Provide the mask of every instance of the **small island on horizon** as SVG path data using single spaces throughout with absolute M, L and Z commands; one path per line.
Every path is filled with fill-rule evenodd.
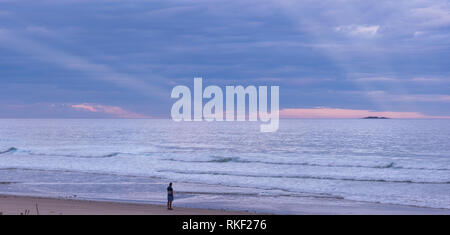
M 385 117 L 372 116 L 368 116 L 361 119 L 389 119 L 391 118 Z

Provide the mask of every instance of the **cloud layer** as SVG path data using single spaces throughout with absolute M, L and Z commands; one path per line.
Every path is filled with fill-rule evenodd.
M 55 109 L 38 109 L 43 104 L 100 104 L 105 107 L 120 107 L 124 110 L 147 116 L 168 117 L 172 103 L 169 90 L 176 85 L 192 85 L 193 77 L 203 77 L 205 85 L 280 85 L 280 108 L 295 107 L 299 108 L 330 107 L 352 110 L 390 111 L 422 114 L 426 116 L 449 116 L 450 74 L 448 63 L 450 58 L 450 6 L 446 0 L 418 0 L 378 1 L 250 0 L 246 1 L 228 0 L 207 1 L 201 0 L 109 1 L 49 0 L 39 1 L 25 0 L 21 1 L 1 1 L 0 20 L 0 86 L 0 117 L 22 116 L 33 117 L 65 117 L 69 115 L 93 115 L 89 110 L 64 113 Z M 30 106 L 28 114 L 16 108 L 21 105 Z

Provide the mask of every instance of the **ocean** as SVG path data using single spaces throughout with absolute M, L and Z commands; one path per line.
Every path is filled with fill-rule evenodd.
M 366 202 L 450 209 L 450 120 L 417 120 L 395 119 L 377 120 L 355 119 L 280 119 L 280 129 L 274 133 L 260 133 L 258 122 L 175 122 L 171 120 L 137 119 L 0 119 L 0 194 L 26 195 L 144 203 L 166 203 L 166 184 L 174 182 L 175 206 L 239 210 L 284 214 L 295 214 L 301 211 L 301 203 L 318 200 L 331 205 Z

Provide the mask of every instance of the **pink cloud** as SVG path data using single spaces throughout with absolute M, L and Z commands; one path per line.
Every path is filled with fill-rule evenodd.
M 78 104 L 76 105 L 71 105 L 71 107 L 77 109 L 81 109 L 86 110 L 92 112 L 100 112 L 97 110 L 92 106 L 85 104 Z
M 280 110 L 280 117 L 283 118 L 361 118 L 369 116 L 379 116 L 391 118 L 450 118 L 450 116 L 430 116 L 426 115 L 416 112 L 393 112 L 389 111 L 383 112 L 379 112 L 367 110 L 341 109 L 337 108 L 313 108 L 309 109 L 297 108 L 290 109 L 284 109 Z
M 97 104 L 93 104 L 83 103 L 84 104 L 79 104 L 71 105 L 72 108 L 85 111 L 99 113 L 103 113 L 111 115 L 114 117 L 119 118 L 128 118 L 137 119 L 146 118 L 150 118 L 149 116 L 129 111 L 117 106 L 109 106 Z

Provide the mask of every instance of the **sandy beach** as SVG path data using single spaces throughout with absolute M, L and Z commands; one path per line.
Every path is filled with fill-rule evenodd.
M 109 202 L 99 201 L 77 200 L 58 198 L 50 198 L 23 196 L 1 195 L 0 198 L 0 212 L 4 215 L 19 215 L 29 209 L 29 215 L 59 215 L 244 215 L 252 213 L 218 210 L 174 207 L 174 210 L 167 210 L 165 205 L 138 204 L 128 203 Z
M 61 198 L 49 198 L 25 196 L 0 195 L 0 212 L 4 215 L 19 215 L 29 209 L 29 215 L 69 215 L 251 215 L 256 213 L 234 211 L 203 209 L 176 207 L 171 211 L 167 210 L 165 205 L 141 204 L 131 203 L 96 201 L 67 199 Z M 419 215 L 423 214 L 432 215 L 437 215 L 441 214 L 446 215 L 450 215 L 450 210 L 398 205 L 373 203 L 363 203 L 351 202 L 348 204 L 342 204 L 339 206 L 329 204 L 325 201 L 322 203 L 304 203 L 304 210 L 298 214 L 310 215 L 331 214 L 339 215 L 364 214 L 370 214 L 393 215 L 398 214 Z

